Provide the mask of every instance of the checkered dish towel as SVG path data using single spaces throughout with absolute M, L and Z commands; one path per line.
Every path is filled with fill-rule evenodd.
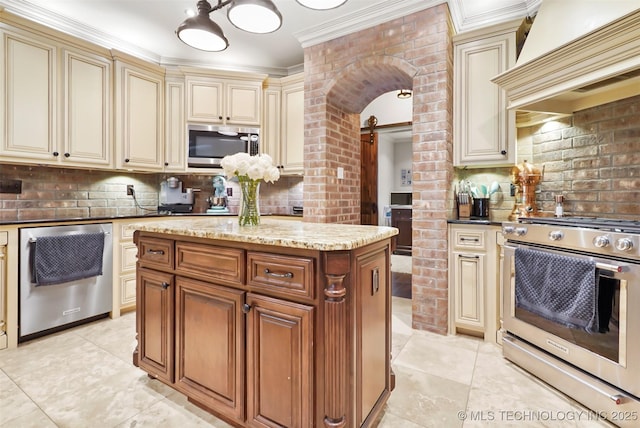
M 516 306 L 565 326 L 583 329 L 590 333 L 595 333 L 599 332 L 598 311 L 598 284 L 596 280 L 596 263 L 589 260 L 519 247 L 515 251 L 515 284 Z

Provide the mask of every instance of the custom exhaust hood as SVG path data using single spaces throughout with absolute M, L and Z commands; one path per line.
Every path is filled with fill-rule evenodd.
M 640 11 L 638 0 L 543 0 L 515 66 L 491 80 L 506 91 L 509 109 L 518 110 L 520 117 L 530 121 L 568 115 L 577 111 L 640 94 Z

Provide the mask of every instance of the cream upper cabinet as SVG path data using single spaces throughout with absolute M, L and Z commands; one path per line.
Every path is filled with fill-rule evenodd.
M 4 137 L 0 151 L 5 161 L 84 167 L 112 167 L 111 105 L 112 93 L 111 88 L 112 72 L 110 59 L 95 47 L 97 53 L 74 47 L 45 34 L 20 30 L 4 30 L 2 34 L 2 108 L 4 112 L 0 127 Z
M 228 125 L 242 125 L 259 126 L 261 117 L 262 83 L 266 76 L 260 75 L 237 76 L 231 79 L 231 75 L 219 76 L 198 74 L 196 75 L 187 75 L 186 80 L 187 114 L 187 122 L 206 123 Z
M 115 60 L 115 128 L 116 168 L 143 171 L 162 171 L 164 167 L 164 69 L 156 65 L 141 61 L 116 51 L 113 56 Z
M 63 66 L 63 110 L 62 139 L 64 151 L 58 155 L 66 163 L 82 166 L 87 164 L 111 167 L 113 146 L 111 129 L 112 95 L 112 61 L 97 55 L 88 54 L 64 48 L 62 52 Z
M 267 86 L 263 94 L 263 106 L 262 110 L 263 114 L 262 124 L 260 132 L 260 152 L 270 155 L 276 165 L 280 168 L 280 154 L 281 132 L 280 126 L 281 106 L 281 91 L 280 79 L 276 78 L 271 78 L 267 80 Z
M 515 112 L 507 110 L 507 102 L 506 93 L 490 80 L 516 63 L 516 33 L 521 21 L 514 21 L 502 25 L 461 34 L 454 37 L 454 131 L 453 135 L 454 147 L 454 166 L 480 167 L 506 165 L 514 164 L 516 159 L 515 146 L 516 139 L 515 120 Z
M 175 77 L 171 77 L 167 74 L 165 85 L 165 147 L 164 170 L 167 171 L 184 172 L 186 167 L 186 144 L 187 136 L 185 116 L 185 87 L 184 78 L 179 76 Z
M 272 156 L 282 175 L 299 175 L 304 173 L 304 75 L 302 73 L 278 79 L 269 79 L 267 88 L 264 93 L 264 116 L 261 131 L 261 151 Z
M 282 79 L 282 103 L 281 126 L 281 139 L 280 160 L 282 167 L 281 173 L 286 174 L 302 174 L 304 170 L 304 76 L 301 72 L 300 74 L 288 77 Z

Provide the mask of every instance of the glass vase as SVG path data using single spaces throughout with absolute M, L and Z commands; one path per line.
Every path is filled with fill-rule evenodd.
M 241 190 L 241 196 L 239 214 L 238 218 L 240 226 L 256 226 L 260 224 L 259 194 L 260 180 L 253 180 L 246 177 L 238 177 Z

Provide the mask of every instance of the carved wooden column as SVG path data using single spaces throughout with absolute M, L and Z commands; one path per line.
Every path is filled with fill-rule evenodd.
M 324 409 L 325 409 L 324 426 L 334 428 L 344 427 L 347 422 L 347 415 L 350 401 L 348 389 L 349 383 L 349 359 L 347 353 L 348 349 L 349 329 L 347 325 L 348 313 L 346 274 L 349 269 L 349 253 L 329 253 L 324 256 L 325 275 L 324 296 L 324 366 L 325 370 Z

